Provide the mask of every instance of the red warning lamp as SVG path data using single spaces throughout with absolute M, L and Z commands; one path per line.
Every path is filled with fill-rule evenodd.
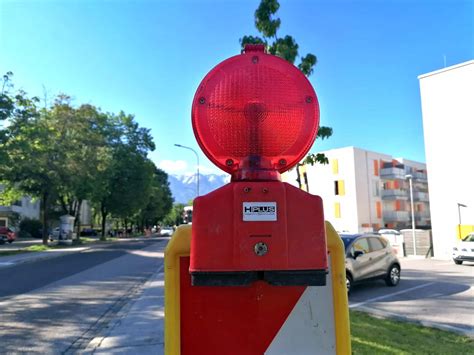
M 204 152 L 218 167 L 232 175 L 232 181 L 221 188 L 194 200 L 190 263 L 191 278 L 193 286 L 228 286 L 245 285 L 261 279 L 273 285 L 322 285 L 326 284 L 327 254 L 322 200 L 319 196 L 315 196 L 280 181 L 280 174 L 297 164 L 309 150 L 315 139 L 319 122 L 319 105 L 313 88 L 301 71 L 283 59 L 265 53 L 262 45 L 245 46 L 244 53 L 227 59 L 209 72 L 200 84 L 193 101 L 192 120 L 195 136 Z
M 233 181 L 244 180 L 279 180 L 279 174 L 289 169 L 299 162 L 309 150 L 315 139 L 319 122 L 319 107 L 316 94 L 310 83 L 300 70 L 283 59 L 265 53 L 263 45 L 247 45 L 243 54 L 232 57 L 219 64 L 208 73 L 201 83 L 195 95 L 192 108 L 192 121 L 195 135 L 201 148 L 210 160 L 223 170 L 231 174 Z

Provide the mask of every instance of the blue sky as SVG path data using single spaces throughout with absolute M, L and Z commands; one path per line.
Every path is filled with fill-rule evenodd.
M 190 114 L 192 98 L 200 81 L 210 69 L 224 59 L 239 53 L 239 38 L 247 34 L 257 35 L 253 15 L 259 1 L 242 0 L 237 1 L 21 1 L 0 0 L 0 72 L 13 71 L 15 85 L 33 95 L 43 96 L 44 87 L 50 98 L 61 91 L 73 96 L 76 104 L 91 103 L 107 111 L 133 113 L 141 125 L 152 129 L 157 149 L 150 156 L 158 165 L 171 173 L 194 172 L 196 164 L 194 153 L 174 146 L 176 142 L 195 148 L 200 154 L 202 170 L 208 172 L 217 170 L 200 151 L 192 131 Z M 425 161 L 418 75 L 452 65 L 474 58 L 474 2 L 470 0 L 420 1 L 342 1 L 326 0 L 312 1 L 282 0 L 278 15 L 282 22 L 278 36 L 293 35 L 300 47 L 300 56 L 310 52 L 317 55 L 319 62 L 310 80 L 316 89 L 321 107 L 321 123 L 334 128 L 334 135 L 327 141 L 316 141 L 311 152 L 352 145 L 362 148 L 419 161 Z

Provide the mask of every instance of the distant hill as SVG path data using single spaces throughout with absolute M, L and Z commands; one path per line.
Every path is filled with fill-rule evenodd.
M 175 203 L 186 203 L 190 200 L 196 198 L 196 174 L 192 175 L 169 175 L 168 178 Z M 208 175 L 200 174 L 200 195 L 206 194 L 224 185 L 230 181 L 230 175 L 224 175 L 210 174 Z

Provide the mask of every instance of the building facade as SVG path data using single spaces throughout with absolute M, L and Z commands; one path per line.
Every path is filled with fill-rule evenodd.
M 409 182 L 406 175 L 412 175 L 415 222 L 417 228 L 429 228 L 430 224 L 429 201 L 426 168 L 425 164 L 370 151 L 352 147 L 323 151 L 330 163 L 326 165 L 305 166 L 304 176 L 300 180 L 306 182 L 307 191 L 313 194 L 321 196 L 323 200 L 325 217 L 340 232 L 356 233 L 374 231 L 384 228 L 402 229 L 411 227 L 411 208 Z M 297 172 L 294 168 L 291 172 L 285 174 L 284 180 L 298 187 Z
M 466 62 L 418 76 L 420 88 L 426 160 L 428 172 L 428 179 L 430 190 L 430 205 L 432 220 L 433 249 L 435 257 L 447 259 L 451 257 L 452 249 L 458 238 L 474 230 L 474 166 L 473 162 L 474 144 L 474 59 Z
M 39 219 L 40 215 L 40 205 L 39 201 L 33 201 L 28 197 L 23 197 L 11 205 L 7 206 L 0 206 L 0 226 L 9 226 L 13 224 L 17 219 L 17 218 L 21 219 L 26 218 L 35 219 Z

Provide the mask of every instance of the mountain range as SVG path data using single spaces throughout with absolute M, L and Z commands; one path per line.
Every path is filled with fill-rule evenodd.
M 167 176 L 175 203 L 181 203 L 186 204 L 191 200 L 195 198 L 197 193 L 196 174 L 188 175 L 170 175 Z M 199 194 L 202 195 L 206 194 L 224 185 L 230 181 L 230 175 L 207 174 L 209 175 L 201 174 L 199 176 Z

